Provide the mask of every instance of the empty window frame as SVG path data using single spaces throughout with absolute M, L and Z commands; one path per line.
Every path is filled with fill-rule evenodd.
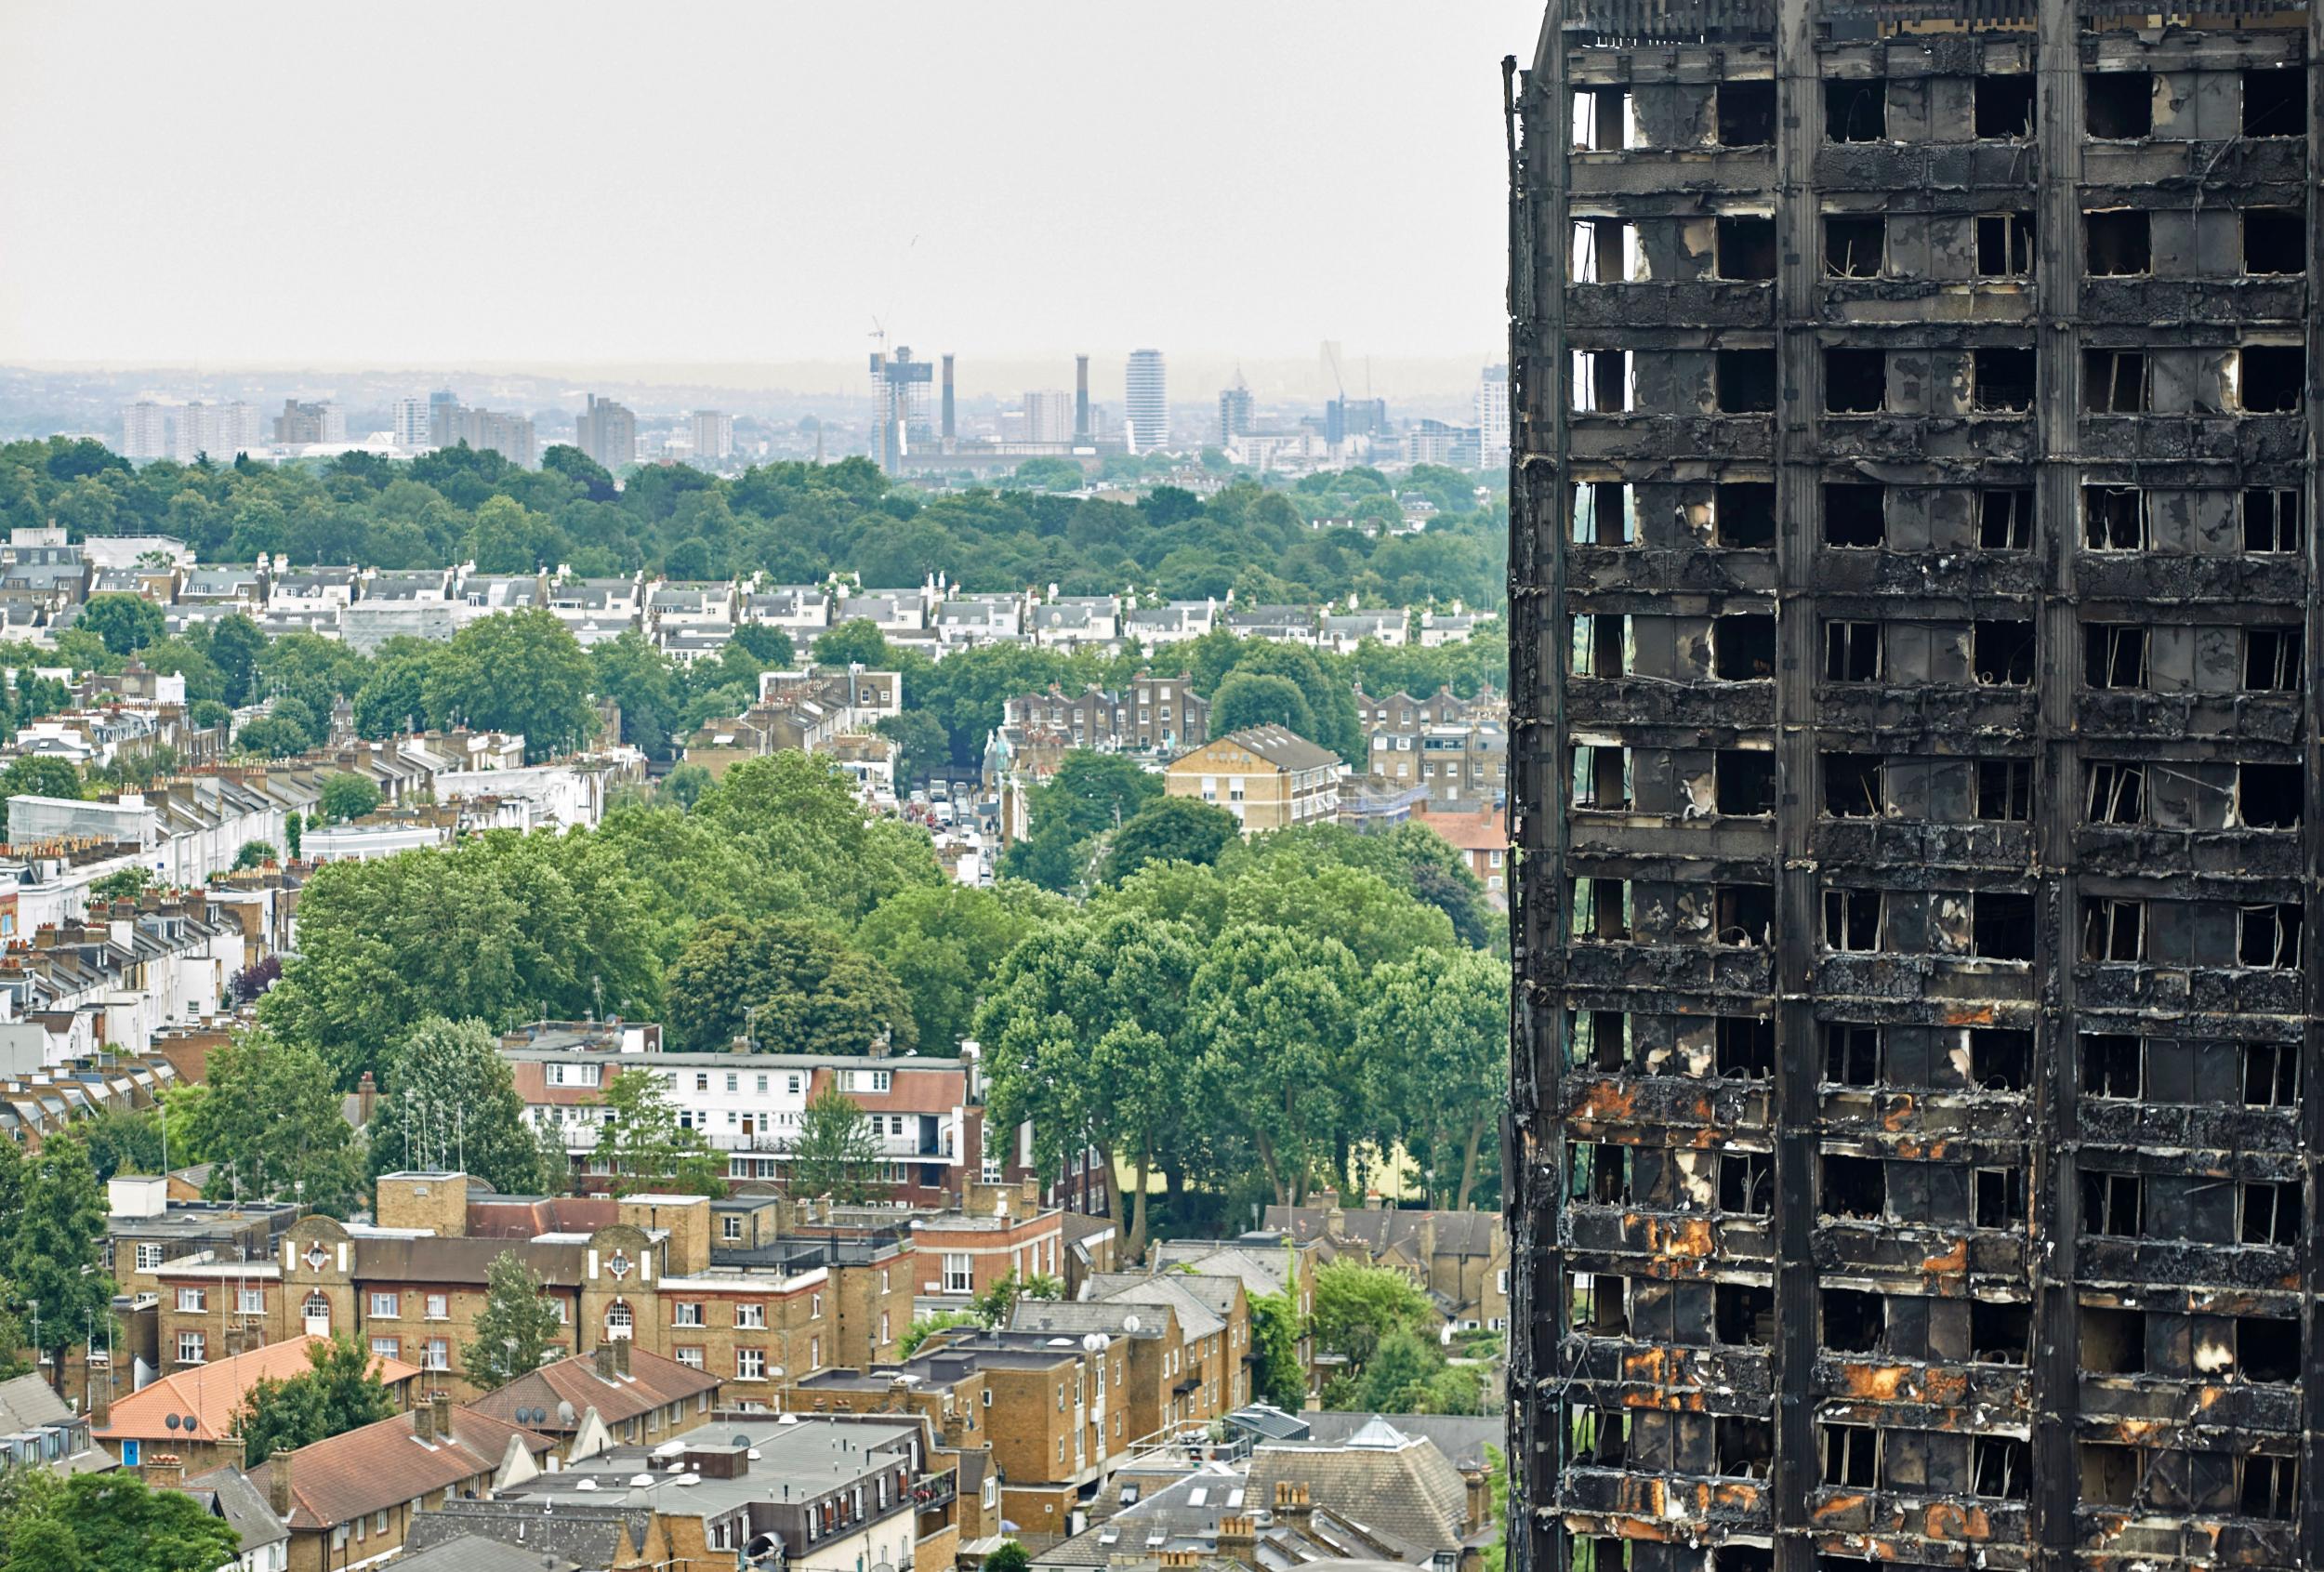
M 1774 751 L 1758 749 L 1721 749 L 1714 757 L 1714 806 L 1721 816 L 1764 816 L 1776 811 L 1776 764 Z
M 1719 546 L 1731 548 L 1771 548 L 1776 543 L 1776 510 L 1775 487 L 1772 482 L 1728 482 L 1716 485 L 1713 502 L 1715 537 Z
M 1871 953 L 1881 949 L 1883 903 L 1882 891 L 1874 889 L 1829 889 L 1823 892 L 1823 940 L 1825 948 L 1833 952 Z
M 2078 1039 L 2081 1090 L 2085 1096 L 2108 1100 L 2136 1102 L 2144 1097 L 2145 1039 L 2133 1033 L 2083 1033 Z
M 2082 902 L 2083 928 L 2082 959 L 2092 962 L 2134 962 L 2143 958 L 2145 902 L 2135 899 L 2110 897 L 2085 897 Z
M 2241 347 L 2230 367 L 2233 407 L 2248 414 L 2289 413 L 2300 409 L 2305 374 L 2304 349 L 2295 345 L 2259 344 Z
M 1774 1450 L 1774 1429 L 1770 1420 L 1739 1416 L 1717 1416 L 1714 1421 L 1714 1473 L 1721 1477 L 1767 1479 L 1772 1472 Z M 1722 1546 L 1713 1555 L 1712 1566 L 1734 1570 L 1730 1549 Z
M 1987 758 L 1975 761 L 1973 810 L 1974 817 L 1982 822 L 2028 822 L 2031 817 L 2033 768 L 2031 760 Z
M 2027 1304 L 1973 1300 L 1971 1305 L 1971 1358 L 1975 1363 L 2022 1366 L 2028 1362 L 2031 1341 L 2031 1307 Z
M 2297 1043 L 2247 1042 L 2241 1048 L 2243 1103 L 2248 1107 L 2292 1108 L 2298 1106 L 2301 1049 Z
M 2030 1087 L 2033 1059 L 2033 1034 L 2028 1028 L 1967 1028 L 1971 1063 L 1970 1077 L 1973 1087 L 1983 1091 L 2024 1092 Z
M 1876 142 L 1886 138 L 1886 95 L 1884 79 L 1837 79 L 1825 82 L 1826 139 L 1834 142 Z
M 1827 753 L 1822 756 L 1825 813 L 1835 818 L 1867 818 L 1879 816 L 1883 812 L 1882 760 L 1880 755 L 1851 753 Z
M 2240 906 L 2238 915 L 2238 965 L 2258 970 L 2294 971 L 2300 967 L 2304 907 L 2291 902 Z
M 1991 686 L 2026 686 L 2032 682 L 2036 653 L 2035 624 L 2028 620 L 1977 620 L 1970 626 L 1971 675 L 1976 684 Z
M 1583 545 L 1606 546 L 1629 546 L 1636 543 L 1634 489 L 1625 482 L 1576 482 L 1570 489 L 1569 499 L 1573 543 Z
M 2085 130 L 2093 139 L 2124 140 L 2145 138 L 2152 133 L 2155 79 L 2151 73 L 2130 72 L 2098 72 L 2084 73 Z
M 1863 1221 L 1880 1221 L 1888 1215 L 1885 1162 L 1880 1158 L 1837 1154 L 1823 1154 L 1819 1163 L 1818 1205 L 1821 1215 Z
M 1775 218 L 1771 216 L 1745 214 L 1718 217 L 1714 223 L 1714 276 L 1724 281 L 1763 282 L 1776 278 L 1777 251 Z
M 1875 1292 L 1845 1288 L 1829 1288 L 1820 1290 L 1820 1340 L 1824 1348 L 1840 1353 L 1877 1353 L 1884 1347 L 1887 1328 L 1887 1296 Z
M 2034 221 L 2030 211 L 2011 211 L 1978 215 L 1974 221 L 1977 276 L 1988 280 L 2022 280 L 2030 276 L 2034 258 Z
M 2093 624 L 2084 626 L 2085 660 L 2084 685 L 2094 690 L 2143 690 L 2148 686 L 2147 629 L 2144 625 Z
M 1613 218 L 1589 217 L 1572 220 L 1569 258 L 1569 277 L 1576 284 L 1611 284 L 1646 281 L 1650 276 L 1639 224 Z
M 1973 953 L 1980 958 L 2003 960 L 2031 960 L 2034 955 L 2037 929 L 2035 897 L 2030 894 L 2006 892 L 1982 891 L 1970 894 Z
M 1971 357 L 1972 407 L 1980 413 L 2022 413 L 2030 409 L 2034 398 L 2036 376 L 2036 352 L 2031 348 L 1994 347 L 1973 350 Z
M 2291 1317 L 2238 1316 L 2235 1324 L 2237 1376 L 2247 1381 L 2275 1384 L 2288 1384 L 2299 1379 L 2301 1346 L 2301 1322 Z
M 1977 139 L 2025 139 L 2033 134 L 2037 80 L 2031 73 L 1991 73 L 1978 75 L 1974 82 L 1974 134 Z
M 1825 406 L 1827 413 L 1841 414 L 1878 413 L 1886 408 L 1886 352 L 1877 349 L 1831 347 L 1824 350 Z
M 1821 1431 L 1823 1482 L 1830 1486 L 1868 1489 L 1876 1485 L 1881 1473 L 1881 1430 L 1868 1426 L 1825 1424 Z
M 2120 1444 L 2085 1441 L 2076 1443 L 2080 1502 L 2086 1506 L 2133 1507 L 2140 1504 L 2149 1459 L 2143 1448 Z
M 1719 886 L 1714 893 L 1714 944 L 1763 948 L 1771 945 L 1776 907 L 1773 885 L 1745 884 Z
M 2245 552 L 2258 554 L 2296 554 L 2302 552 L 2303 498 L 2299 490 L 2289 488 L 2258 488 L 2243 490 L 2239 497 Z
M 1777 390 L 1776 356 L 1774 349 L 1724 349 L 1715 351 L 1714 391 L 1719 414 L 1769 414 L 1776 409 Z
M 1592 1273 L 1574 1273 L 1569 1279 L 1569 1327 L 1592 1337 L 1626 1337 L 1629 1332 L 1629 1279 L 1618 1275 Z
M 2087 273 L 2099 277 L 2145 276 L 2152 271 L 2152 246 L 2149 211 L 2144 207 L 2089 211 L 2084 214 Z
M 2255 69 L 2243 72 L 2241 133 L 2248 138 L 2304 138 L 2307 133 L 2308 108 L 2305 72 L 2298 69 Z
M 1574 676 L 1616 680 L 1629 674 L 1635 663 L 1634 624 L 1630 614 L 1575 613 L 1572 617 L 1571 657 Z
M 2143 763 L 2121 761 L 2090 761 L 2085 764 L 2085 824 L 2133 826 L 2146 822 L 2146 768 Z
M 2291 1246 L 2301 1243 L 2302 1201 L 2299 1182 L 2247 1181 L 2238 1184 L 2239 1218 L 2238 1237 L 2243 1244 Z
M 1591 1536 L 1577 1535 L 1571 1539 L 1571 1551 L 1567 1572 L 1631 1572 L 1633 1565 L 1632 1540 L 1617 1536 Z
M 2242 1516 L 2286 1521 L 2295 1517 L 2299 1501 L 2297 1458 L 2250 1453 L 2236 1459 L 2238 1479 L 2238 1503 Z
M 1886 271 L 1886 223 L 1883 216 L 1829 214 L 1825 217 L 1824 269 L 1828 278 L 1862 280 L 1881 278 Z
M 1874 682 L 1882 679 L 1881 624 L 1874 622 L 1830 620 L 1824 623 L 1824 680 L 1834 682 Z
M 2136 551 L 2147 548 L 2149 514 L 2146 492 L 2135 487 L 2095 485 L 2082 487 L 2085 548 L 2094 551 Z
M 1628 1062 L 1631 1036 L 1629 1015 L 1619 1011 L 1574 1011 L 1567 1014 L 1569 1055 L 1575 1066 L 1608 1072 L 1619 1072 Z
M 1572 807 L 1584 811 L 1628 811 L 1632 801 L 1632 751 L 1624 746 L 1585 743 L 1573 745 L 1571 770 Z
M 1774 81 L 1721 81 L 1715 87 L 1718 144 L 1726 148 L 1763 146 L 1773 143 L 1776 126 L 1776 98 Z
M 1577 941 L 1608 943 L 1627 941 L 1631 931 L 1631 892 L 1629 880 L 1604 877 L 1583 876 L 1571 879 L 1570 895 L 1574 937 Z
M 2084 408 L 2090 413 L 2132 414 L 2146 412 L 2150 406 L 2151 386 L 2148 358 L 2144 350 L 2091 349 L 2083 350 Z
M 1978 547 L 1984 550 L 2025 550 L 2031 547 L 2035 493 L 2029 488 L 1993 488 L 1978 492 Z
M 2082 1226 L 2085 1233 L 2107 1236 L 2136 1237 L 2144 1233 L 2145 1178 L 2140 1174 L 2091 1170 L 2082 1172 Z
M 1713 1289 L 1713 1339 L 1716 1343 L 1730 1346 L 1767 1346 L 1772 1345 L 1775 1316 L 1773 1288 L 1746 1284 L 1718 1283 Z
M 2021 1168 L 1979 1168 L 1972 1170 L 1972 1226 L 1995 1231 L 2022 1225 L 2027 1219 L 2025 1174 Z
M 1712 619 L 1713 677 L 1723 681 L 1748 681 L 1771 678 L 1775 675 L 1776 641 L 1776 620 L 1772 614 L 1749 613 L 1720 615 Z
M 1568 1421 L 1572 1461 L 1585 1466 L 1620 1466 L 1629 1456 L 1632 1416 L 1627 1408 L 1598 1408 L 1576 1403 L 1568 1407 Z
M 2030 1443 L 2026 1440 L 2004 1436 L 1973 1435 L 1971 1439 L 1971 1491 L 1977 1496 L 2021 1500 L 2028 1495 L 2031 1475 Z
M 2079 1367 L 2086 1373 L 2103 1375 L 2133 1375 L 2145 1373 L 2146 1367 L 2146 1328 L 2145 1313 L 2134 1309 L 2086 1304 L 2079 1305 Z M 2085 1174 L 2085 1184 L 2093 1177 Z
M 1850 1023 L 1824 1023 L 1822 1027 L 1825 1049 L 1825 1080 L 1829 1084 L 1846 1086 L 1870 1086 L 1878 1084 L 1882 1077 L 1882 1028 L 1871 1024 Z
M 1857 482 L 1826 482 L 1821 489 L 1824 539 L 1828 546 L 1842 548 L 1879 548 L 1885 543 L 1885 486 Z
M 1628 413 L 1634 404 L 1634 381 L 1631 352 L 1624 350 L 1576 350 L 1571 352 L 1573 413 Z
M 1771 1153 L 1732 1150 L 1720 1153 L 1718 1200 L 1720 1211 L 1742 1215 L 1763 1216 L 1769 1212 L 1775 1178 L 1774 1157 Z
M 1571 141 L 1575 152 L 1612 152 L 1638 149 L 1645 145 L 1634 96 L 1628 88 L 1618 86 L 1576 87 L 1572 98 Z
M 2238 763 L 2233 822 L 2242 827 L 2269 830 L 2298 829 L 2304 818 L 2304 772 L 2299 764 L 2244 762 Z
M 2291 207 L 2252 207 L 2241 211 L 2243 271 L 2250 276 L 2282 276 L 2302 274 L 2305 271 L 2307 228 L 2304 211 Z
M 1628 1146 L 1608 1143 L 1575 1142 L 1569 1147 L 1569 1197 L 1574 1201 L 1607 1205 L 1627 1205 L 1631 1199 L 1632 1167 L 1631 1154 Z
M 1775 1057 L 1775 1036 L 1773 1021 L 1755 1017 L 1718 1017 L 1714 1033 L 1717 1074 L 1724 1078 L 1764 1079 L 1773 1075 Z
M 2243 633 L 2243 688 L 2251 692 L 2295 693 L 2303 689 L 2304 633 L 2299 627 L 2246 628 Z

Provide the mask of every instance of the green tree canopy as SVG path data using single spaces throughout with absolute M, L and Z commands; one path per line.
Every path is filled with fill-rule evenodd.
M 348 822 L 377 811 L 382 799 L 378 786 L 368 777 L 350 773 L 340 773 L 325 777 L 319 789 L 318 815 L 324 822 Z
M 37 1315 L 43 1347 L 54 1358 L 53 1369 L 62 1375 L 65 1348 L 85 1335 L 91 1323 L 109 1315 L 115 1286 L 102 1258 L 107 1206 L 88 1149 L 82 1141 L 64 1135 L 53 1137 L 20 1165 L 12 1165 L 0 1186 L 0 1204 L 14 1202 L 0 1213 L 9 1308 L 28 1323 Z
M 746 1029 L 752 1039 L 784 1052 L 863 1053 L 884 1036 L 902 1052 L 918 1046 L 918 1027 L 903 988 L 885 967 L 830 931 L 800 919 L 772 917 L 753 922 L 720 916 L 701 924 L 669 972 L 667 1018 L 682 1047 L 691 1051 L 717 1050 Z
M 546 607 L 483 617 L 462 628 L 430 666 L 424 686 L 430 721 L 522 734 L 529 760 L 546 759 L 586 742 L 596 725 L 590 700 L 591 663 L 569 629 Z
M 124 657 L 163 639 L 166 623 L 159 606 L 140 596 L 127 593 L 107 592 L 91 596 L 82 609 L 74 626 L 97 635 L 111 654 Z
M 1102 877 L 1108 882 L 1118 883 L 1151 863 L 1173 861 L 1209 865 L 1240 837 L 1240 825 L 1229 812 L 1191 798 L 1164 797 L 1151 799 L 1124 824 L 1111 840 Z
M 210 1055 L 205 1093 L 192 1107 L 189 1132 L 199 1157 L 214 1165 L 205 1192 L 212 1199 L 298 1199 L 333 1216 L 349 1216 L 361 1200 L 362 1160 L 329 1067 L 313 1049 L 257 1028 L 239 1034 Z
M 861 1106 L 831 1082 L 805 1104 L 798 1134 L 786 1148 L 786 1189 L 798 1198 L 827 1197 L 849 1207 L 866 1204 L 885 1194 L 881 1143 Z
M 457 1170 L 482 1178 L 503 1195 L 561 1193 L 571 1180 L 561 1152 L 553 1164 L 545 1161 L 550 1153 L 532 1129 L 495 1036 L 480 1022 L 428 1017 L 419 1022 L 386 1056 L 381 1097 L 367 1133 L 371 1176 L 413 1169 Z
M 0 773 L 0 832 L 6 829 L 8 798 L 20 795 L 76 800 L 84 796 L 79 773 L 71 763 L 59 759 L 35 755 L 14 758 Z
M 923 1051 L 950 1054 L 973 1031 L 974 1011 L 995 972 L 1016 945 L 1044 924 L 1063 915 L 1063 904 L 1022 881 L 1004 880 L 990 888 L 975 888 L 954 882 L 913 886 L 888 898 L 858 925 L 855 943 L 865 954 L 880 958 L 906 994 Z
M 554 1304 L 543 1295 L 544 1284 L 514 1249 L 502 1251 L 488 1266 L 485 1302 L 472 1324 L 473 1340 L 462 1347 L 462 1370 L 478 1388 L 490 1393 L 559 1356 L 565 1329 Z
M 62 1481 L 40 1469 L 23 1471 L 32 1477 L 8 1513 L 6 1527 L 5 1572 L 209 1572 L 232 1563 L 241 1550 L 237 1530 L 184 1492 L 149 1487 L 134 1471 L 88 1472 Z
M 1510 981 L 1507 963 L 1481 952 L 1424 949 L 1408 961 L 1385 962 L 1372 972 L 1358 1026 L 1359 1049 L 1371 1104 L 1397 1135 L 1414 1163 L 1431 1173 L 1430 1195 L 1463 1210 L 1472 1204 L 1485 1143 L 1497 1127 L 1507 1092 Z
M 276 1451 L 297 1448 L 392 1416 L 396 1403 L 377 1373 L 378 1358 L 349 1334 L 313 1341 L 307 1349 L 310 1368 L 286 1379 L 263 1378 L 253 1386 L 235 1418 L 234 1432 L 243 1439 L 246 1466 L 254 1466 Z
M 1279 726 L 1314 740 L 1318 727 L 1306 698 L 1293 680 L 1280 675 L 1238 670 L 1226 677 L 1213 696 L 1208 724 L 1217 736 L 1253 727 Z
M 615 1196 L 652 1191 L 723 1195 L 726 1165 L 699 1130 L 681 1125 L 661 1073 L 631 1068 L 618 1074 L 601 1098 L 612 1116 L 601 1130 L 595 1155 L 612 1169 Z
M 1273 926 L 1238 925 L 1228 928 L 1210 947 L 1189 995 L 1189 1015 L 1202 1051 L 1202 1100 L 1209 1108 L 1225 1111 L 1238 1133 L 1249 1140 L 1277 1202 L 1297 1205 L 1316 1177 L 1335 1170 L 1351 1130 L 1361 1122 L 1361 1103 L 1353 1058 L 1355 1012 L 1362 991 L 1362 970 L 1339 940 Z
M 1417 1332 L 1425 1323 L 1429 1307 L 1425 1292 L 1407 1276 L 1394 1270 L 1343 1259 L 1326 1263 L 1316 1271 L 1313 1288 L 1310 1328 L 1320 1352 L 1342 1356 L 1359 1370 L 1369 1362 L 1381 1341 L 1394 1332 Z

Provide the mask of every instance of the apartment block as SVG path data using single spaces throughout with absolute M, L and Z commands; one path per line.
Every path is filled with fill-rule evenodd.
M 2315 431 L 2318 12 L 2303 5 L 2130 13 L 2094 3 L 1555 0 L 1529 70 L 1512 67 L 1512 603 L 1516 1014 L 1510 1138 L 1514 1566 L 1567 1569 L 2310 1566 L 2324 1564 L 2315 1218 L 2320 997 Z

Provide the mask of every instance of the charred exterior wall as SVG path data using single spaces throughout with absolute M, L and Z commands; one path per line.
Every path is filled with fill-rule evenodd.
M 2318 871 L 2319 501 L 2313 423 L 2319 230 L 2318 18 L 2299 7 L 2130 15 L 2053 0 L 1855 7 L 1809 0 L 1553 0 L 1531 70 L 1511 69 L 1515 1037 L 1508 1158 L 1512 1227 L 1512 1556 L 1528 1572 L 1859 1572 L 1881 1564 L 2008 1568 L 2324 1567 L 2317 1165 L 2324 1027 Z

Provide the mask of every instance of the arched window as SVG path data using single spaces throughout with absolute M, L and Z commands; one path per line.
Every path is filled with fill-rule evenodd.
M 302 1304 L 302 1315 L 306 1324 L 304 1329 L 310 1334 L 320 1332 L 327 1334 L 331 1316 L 331 1308 L 328 1299 L 318 1290 L 310 1294 Z
M 609 1308 L 605 1316 L 605 1332 L 609 1340 L 632 1338 L 633 1315 L 626 1301 L 616 1301 Z

